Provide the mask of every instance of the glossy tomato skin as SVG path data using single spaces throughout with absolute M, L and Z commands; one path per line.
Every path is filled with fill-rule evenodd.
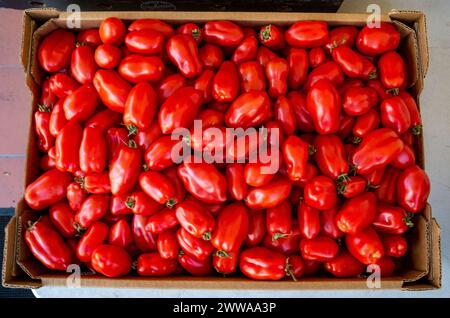
M 359 232 L 363 230 L 371 225 L 374 219 L 376 212 L 376 198 L 374 194 L 370 192 L 367 192 L 348 200 L 344 202 L 336 216 L 336 223 L 340 230 L 345 233 L 350 234 L 354 234 Z
M 408 249 L 408 244 L 405 237 L 401 235 L 385 234 L 384 234 L 380 236 L 382 241 L 384 250 L 385 252 L 385 256 L 394 257 L 399 258 L 397 257 L 401 257 L 405 255 Z
M 269 167 L 269 164 L 264 164 L 260 162 L 254 163 L 246 163 L 244 170 L 244 175 L 245 181 L 249 186 L 256 187 L 262 186 L 270 182 L 274 178 L 276 171 L 273 173 L 263 173 L 263 169 Z
M 34 113 L 34 126 L 36 134 L 38 137 L 38 145 L 39 149 L 43 152 L 47 152 L 54 144 L 55 139 L 53 135 L 51 134 L 50 129 L 50 122 L 51 114 L 49 109 L 44 108 L 40 107 L 42 108 Z
M 248 37 L 246 37 L 237 47 L 234 51 L 231 60 L 238 65 L 244 62 L 250 61 L 255 59 L 257 54 L 258 44 L 256 37 L 252 36 Z
M 126 32 L 126 28 L 123 22 L 119 19 L 115 17 L 109 17 L 102 21 L 99 28 L 99 34 L 101 39 L 103 43 L 108 44 L 119 46 L 123 43 L 125 36 Z
M 164 65 L 160 57 L 154 56 L 149 56 L 137 55 L 133 54 L 124 58 L 120 63 L 118 67 L 118 71 L 121 77 L 130 82 L 135 84 L 146 81 L 151 82 L 156 82 L 161 79 L 164 69 Z
M 105 106 L 116 112 L 123 113 L 126 101 L 128 94 L 131 89 L 131 85 L 127 82 L 116 72 L 112 70 L 98 70 L 95 75 L 93 82 L 99 96 Z
M 218 69 L 221 64 L 222 64 L 223 60 L 223 54 L 222 49 L 218 46 L 211 44 L 207 43 L 200 47 L 199 50 L 199 57 L 204 68 L 214 70 Z
M 373 267 L 374 265 L 378 266 L 381 276 L 382 277 L 389 277 L 393 276 L 393 275 L 394 270 L 395 272 L 396 266 L 392 258 L 393 257 L 384 256 L 375 263 L 377 264 L 371 264 Z
M 295 23 L 286 31 L 285 36 L 287 42 L 290 46 L 302 48 L 310 48 L 323 45 L 327 43 L 328 39 L 328 26 L 326 22 L 318 21 L 300 21 Z
M 215 166 L 205 163 L 194 163 L 192 158 L 191 163 L 184 162 L 178 169 L 178 174 L 187 190 L 196 198 L 206 203 L 221 203 L 225 201 L 227 196 L 226 195 L 227 185 L 226 178 L 219 172 Z
M 294 135 L 290 135 L 285 141 L 282 148 L 284 162 L 287 168 L 287 174 L 290 180 L 297 181 L 302 178 L 306 176 L 306 165 L 308 160 L 309 154 L 309 145 L 303 140 L 299 137 Z
M 149 146 L 145 153 L 144 158 L 146 164 L 149 169 L 156 171 L 160 171 L 165 169 L 169 167 L 174 164 L 172 160 L 171 153 L 172 149 L 180 142 L 177 140 L 172 140 L 170 136 L 160 136 Z
M 342 195 L 347 199 L 350 199 L 355 197 L 356 196 L 365 192 L 368 185 L 368 181 L 364 177 L 358 176 L 349 176 L 351 177 L 344 178 L 344 180 L 338 182 L 338 193 Z
M 155 55 L 159 54 L 163 50 L 163 46 L 164 38 L 163 34 L 157 31 L 151 30 L 142 30 L 132 31 L 126 34 L 125 39 L 125 44 L 129 51 L 134 53 L 146 55 Z
M 373 221 L 372 225 L 375 230 L 380 233 L 393 234 L 401 234 L 405 233 L 408 229 L 408 227 L 412 227 L 414 225 L 411 221 L 406 212 L 403 208 L 382 203 L 378 203 L 375 217 Z
M 337 63 L 331 61 L 323 64 L 317 67 L 310 72 L 307 76 L 306 82 L 304 84 L 304 92 L 308 92 L 315 83 L 320 80 L 325 79 L 329 80 L 335 87 L 339 87 L 343 84 L 344 80 L 344 75 L 340 67 Z
M 400 34 L 392 23 L 381 22 L 379 27 L 375 27 L 365 26 L 358 34 L 356 41 L 356 45 L 359 51 L 365 55 L 374 56 L 379 55 L 388 51 L 395 50 L 398 46 L 400 42 Z
M 48 72 L 53 73 L 57 72 L 65 68 L 69 65 L 72 51 L 75 49 L 75 37 L 73 33 L 62 29 L 57 29 L 46 36 L 41 43 L 38 48 L 38 60 L 43 69 Z
M 179 255 L 178 260 L 179 263 L 184 269 L 185 270 L 192 275 L 197 276 L 206 276 L 211 274 L 213 270 L 213 268 L 211 258 L 207 258 L 203 260 L 198 260 L 198 259 L 187 254 L 183 253 Z
M 84 177 L 84 186 L 86 191 L 93 194 L 106 194 L 111 192 L 111 187 L 108 172 L 106 171 L 101 171 L 103 172 L 90 174 Z
M 210 102 L 212 99 L 212 85 L 213 79 L 215 75 L 213 71 L 209 70 L 205 70 L 197 77 L 194 84 L 194 88 L 202 92 L 203 92 L 203 99 L 205 103 Z
M 66 270 L 72 260 L 72 253 L 68 245 L 64 241 L 60 234 L 53 228 L 49 221 L 47 215 L 32 224 L 27 229 L 25 233 L 25 241 L 32 254 L 44 265 L 49 269 L 58 270 Z
M 344 234 L 338 227 L 335 222 L 336 216 L 339 210 L 339 209 L 338 205 L 337 207 L 327 210 L 323 210 L 319 212 L 321 230 L 321 234 L 329 237 L 333 239 L 337 239 L 343 236 L 344 236 Z
M 157 248 L 160 256 L 164 259 L 173 260 L 177 259 L 180 248 L 177 238 L 176 229 L 171 229 L 163 232 L 158 235 L 157 242 Z
M 374 191 L 376 195 L 378 200 L 386 203 L 393 204 L 397 203 L 397 180 L 401 173 L 399 169 L 394 168 L 394 167 L 390 165 L 386 167 L 385 176 L 382 180 L 378 186 Z
M 394 131 L 388 128 L 381 128 L 372 131 L 367 135 L 352 155 L 351 162 L 356 168 L 356 172 L 360 174 L 367 174 L 384 167 L 390 163 L 402 150 L 404 145 L 402 141 Z
M 123 120 L 125 125 L 132 125 L 140 130 L 144 130 L 148 128 L 154 117 L 156 113 L 157 109 L 157 102 L 158 104 L 157 96 L 153 88 L 149 83 L 145 82 L 141 82 L 132 88 L 127 98 L 125 105 Z
M 268 234 L 263 238 L 262 246 L 281 253 L 287 256 L 294 254 L 298 254 L 300 251 L 299 247 L 300 245 L 301 236 L 300 229 L 298 223 L 295 218 L 292 222 L 292 230 L 290 234 L 286 236 L 280 236 L 274 240 L 272 235 Z
M 129 32 L 141 30 L 151 30 L 159 32 L 163 34 L 166 39 L 175 33 L 175 31 L 172 26 L 167 23 L 157 19 L 138 19 L 133 22 L 129 25 L 128 30 Z
M 137 262 L 137 271 L 138 275 L 143 276 L 161 277 L 170 275 L 176 271 L 178 263 L 177 263 L 176 259 L 165 259 L 161 257 L 158 253 L 147 253 L 139 255 Z
M 70 67 L 71 65 L 71 73 L 74 78 L 81 84 L 92 83 L 97 67 L 94 56 L 94 49 L 87 45 L 83 45 L 76 48 L 72 53 Z
M 289 69 L 289 64 L 285 59 L 281 58 L 274 58 L 267 63 L 265 67 L 265 72 L 269 87 L 268 88 L 269 95 L 273 98 L 276 98 L 282 95 L 285 95 L 287 91 L 287 80 Z
M 298 217 L 298 223 L 300 231 L 303 238 L 311 239 L 315 237 L 320 233 L 321 227 L 320 214 L 325 211 L 318 212 L 320 211 L 309 206 L 303 202 L 299 202 L 297 213 Z
M 277 175 L 270 182 L 262 186 L 258 187 L 250 188 L 247 194 L 245 201 L 246 205 L 251 209 L 265 209 L 277 206 L 279 204 L 288 198 L 289 195 L 292 188 L 292 184 L 288 178 Z
M 315 138 L 313 145 L 316 151 L 314 155 L 314 158 L 320 170 L 324 175 L 333 179 L 334 180 L 338 179 L 340 176 L 345 175 L 349 172 L 349 166 L 347 160 L 347 155 L 343 144 L 340 138 L 334 135 L 320 135 Z
M 88 227 L 96 221 L 100 220 L 107 212 L 109 208 L 109 195 L 105 194 L 92 194 L 84 201 L 80 209 L 75 216 L 75 221 L 83 227 Z
M 133 236 L 133 241 L 142 252 L 147 252 L 156 250 L 157 246 L 157 239 L 156 235 L 150 232 L 145 229 L 146 224 L 149 217 L 142 215 L 134 215 L 132 221 L 131 225 Z
M 100 38 L 99 29 L 97 28 L 93 28 L 91 29 L 87 29 L 81 30 L 78 34 L 76 39 L 78 43 L 86 45 L 88 45 L 94 48 L 100 45 L 101 45 L 102 42 Z
M 138 181 L 139 174 L 141 167 L 141 154 L 140 149 L 126 146 L 121 146 L 118 151 L 117 156 L 111 161 L 110 165 L 109 176 L 111 184 L 111 194 L 116 195 L 123 194 L 129 192 Z
M 338 46 L 337 48 L 333 49 L 332 54 L 333 59 L 342 69 L 345 74 L 351 78 L 358 78 L 366 80 L 376 78 L 376 68 L 370 61 L 360 54 L 347 46 Z
M 120 195 L 111 196 L 110 201 L 110 206 L 109 211 L 111 215 L 116 216 L 132 214 L 133 212 L 127 205 L 127 199 L 129 198 L 129 194 L 127 192 L 126 194 Z
M 120 247 L 112 245 L 103 244 L 99 246 L 93 251 L 91 261 L 92 266 L 94 270 L 108 277 L 115 277 L 124 276 L 128 274 L 131 269 L 132 260 L 130 256 L 126 250 Z
M 213 217 L 207 208 L 203 206 L 199 203 L 193 200 L 188 199 L 178 205 L 177 206 L 175 211 L 177 220 L 182 227 L 188 232 L 192 235 L 198 238 L 202 238 L 205 240 L 211 240 L 211 234 L 215 227 L 215 221 Z
M 285 277 L 286 256 L 282 254 L 263 247 L 254 247 L 243 251 L 240 256 L 239 261 L 239 269 L 247 277 L 257 280 L 279 280 Z
M 49 86 L 51 93 L 52 93 L 61 99 L 73 93 L 76 89 L 80 87 L 79 83 L 71 77 L 65 73 L 56 73 L 49 78 Z
M 348 116 L 359 116 L 367 113 L 370 109 L 378 104 L 378 97 L 377 93 L 373 88 L 367 87 L 349 87 L 344 93 L 342 97 L 343 109 Z
M 49 217 L 51 222 L 58 232 L 65 238 L 70 238 L 74 236 L 77 232 L 74 219 L 75 213 L 70 207 L 66 201 L 62 201 L 58 203 L 51 206 L 49 210 Z
M 333 275 L 332 276 L 345 278 L 350 277 L 357 277 L 365 271 L 366 266 L 359 261 L 354 257 L 346 250 L 341 250 L 338 254 L 334 259 L 327 262 L 324 265 L 325 270 Z
M 197 46 L 195 40 L 191 37 L 187 35 L 182 34 L 178 34 L 173 36 L 167 41 L 166 48 L 168 54 L 173 64 L 175 64 L 181 73 L 183 75 L 188 78 L 194 77 L 201 73 L 202 69 L 202 64 L 199 55 Z
M 312 239 L 302 239 L 300 243 L 300 249 L 302 257 L 306 260 L 312 260 L 316 261 L 325 262 L 329 261 L 335 258 L 339 250 L 338 244 L 332 239 L 328 237 L 319 235 Z
M 77 182 L 72 182 L 67 186 L 66 193 L 66 197 L 68 201 L 69 205 L 72 210 L 77 211 L 80 209 L 82 204 L 86 198 L 87 198 L 88 194 L 83 188 L 81 184 Z
M 398 89 L 405 88 L 407 84 L 407 79 L 406 68 L 405 63 L 403 59 L 397 52 L 393 51 L 389 51 L 381 56 L 378 62 L 378 67 L 380 74 L 380 78 L 381 82 L 385 88 L 390 89 Z
M 334 182 L 330 178 L 323 176 L 316 176 L 309 181 L 306 185 L 304 189 L 304 197 L 305 203 L 314 208 L 321 210 L 327 210 L 332 208 L 336 205 L 338 200 L 337 195 L 336 188 Z
M 49 107 L 50 108 L 51 108 L 55 105 L 58 100 L 58 96 L 51 91 L 50 86 L 50 81 L 51 80 L 48 79 L 44 80 L 41 86 L 41 94 L 39 100 L 39 105 L 41 105 L 45 108 Z
M 219 102 L 229 102 L 234 100 L 237 96 L 239 92 L 239 77 L 235 62 L 226 61 L 222 63 L 213 80 L 212 93 L 214 99 Z
M 266 47 L 262 46 L 261 46 L 258 48 L 256 60 L 264 69 L 266 65 L 270 60 L 271 60 L 278 57 L 278 55 Z
M 289 71 L 287 81 L 289 88 L 294 89 L 299 89 L 306 79 L 307 77 L 308 69 L 309 65 L 308 54 L 306 50 L 298 48 L 290 48 L 288 52 L 287 59 L 289 67 Z
M 381 239 L 375 231 L 375 230 L 370 227 L 366 229 L 355 234 L 349 234 L 345 236 L 346 245 L 352 255 L 362 263 L 367 265 L 373 263 L 375 263 L 384 256 L 384 251 Z
M 245 164 L 235 163 L 227 165 L 226 170 L 226 175 L 228 188 L 228 192 L 231 198 L 235 200 L 240 201 L 244 199 L 247 193 L 248 186 L 245 180 L 244 165 Z
M 381 121 L 379 113 L 376 110 L 372 109 L 366 113 L 357 117 L 354 124 L 352 128 L 352 133 L 355 138 L 354 141 L 359 142 L 371 131 L 372 131 L 379 127 Z
M 279 27 L 275 25 L 271 24 L 261 27 L 259 34 L 259 41 L 264 45 L 275 51 L 278 50 L 283 49 L 285 45 L 284 34 L 283 30 Z
M 63 106 L 65 116 L 68 121 L 73 120 L 73 121 L 82 122 L 86 121 L 95 111 L 99 104 L 99 101 L 97 93 L 94 88 L 91 84 L 85 84 L 66 97 L 64 101 Z
M 206 42 L 225 47 L 236 46 L 243 40 L 244 34 L 241 27 L 230 21 L 208 21 L 204 26 L 204 38 Z
M 381 103 L 380 107 L 381 117 L 381 121 L 384 127 L 390 128 L 400 135 L 408 130 L 411 126 L 411 122 L 410 113 L 407 107 L 402 98 L 396 96 L 391 98 L 386 99 Z
M 108 240 L 108 244 L 109 244 L 121 247 L 125 249 L 131 245 L 133 241 L 133 238 L 131 229 L 128 223 L 125 219 L 120 219 L 110 227 L 109 235 Z
M 125 203 L 127 207 L 131 209 L 134 214 L 150 216 L 162 210 L 164 206 L 148 196 L 145 192 L 141 191 L 137 191 L 130 194 L 127 198 Z
M 178 90 L 163 103 L 159 111 L 158 119 L 162 133 L 167 134 L 172 133 L 177 128 L 188 128 L 192 125 L 195 118 L 203 101 L 203 96 L 202 92 L 192 87 L 183 87 Z
M 113 45 L 109 44 L 102 44 L 96 48 L 94 55 L 94 59 L 97 65 L 102 68 L 111 69 L 115 68 L 119 64 L 122 57 L 122 51 L 117 47 Z
M 358 33 L 358 29 L 354 26 L 344 26 L 340 27 L 336 27 L 331 30 L 330 29 L 328 42 L 325 44 L 325 48 L 331 53 L 332 49 L 334 49 L 337 45 L 342 46 L 344 45 L 349 47 L 353 47 L 355 43 Z
M 212 258 L 213 264 L 214 269 L 219 273 L 225 275 L 231 274 L 235 272 L 237 268 L 239 257 L 239 253 L 234 251 L 230 252 L 218 251 L 214 253 Z
M 258 126 L 268 120 L 268 116 L 271 112 L 270 99 L 266 92 L 262 91 L 251 91 L 241 95 L 236 99 L 233 102 L 224 115 L 224 119 L 227 126 L 230 127 L 236 128 L 240 127 L 244 129 L 251 127 Z
M 249 228 L 247 236 L 244 242 L 245 246 L 250 247 L 255 246 L 260 244 L 264 238 L 266 233 L 266 216 L 264 210 L 249 210 Z
M 183 252 L 191 256 L 196 258 L 201 261 L 206 259 L 210 256 L 214 249 L 210 242 L 193 236 L 183 228 L 180 228 L 177 232 L 177 236 L 178 242 Z
M 266 210 L 266 221 L 267 231 L 270 236 L 272 236 L 272 239 L 275 240 L 281 237 L 284 237 L 291 234 L 292 228 L 292 209 L 288 199 L 275 207 Z
M 339 130 L 340 122 L 341 105 L 340 104 L 340 97 L 337 91 L 330 81 L 326 80 L 318 80 L 308 92 L 307 97 L 307 109 L 309 112 L 314 123 L 316 131 L 320 134 L 331 134 L 335 133 Z
M 27 187 L 25 191 L 25 200 L 30 207 L 35 210 L 41 210 L 59 201 L 65 197 L 66 193 L 66 189 L 72 180 L 72 176 L 66 172 L 62 172 L 56 169 L 52 169 L 44 173 L 38 178 L 30 184 Z
M 292 91 L 287 94 L 287 97 L 290 101 L 292 105 L 295 114 L 296 122 L 296 128 L 303 132 L 313 132 L 315 128 L 314 127 L 314 123 L 308 110 L 307 109 L 306 99 L 305 95 L 300 92 Z
M 421 116 L 419 111 L 418 106 L 414 98 L 408 93 L 404 91 L 403 91 L 401 92 L 400 92 L 399 96 L 404 102 L 408 109 L 410 115 L 411 123 L 411 131 L 413 135 L 420 135 L 420 134 L 422 130 L 422 123 Z
M 284 96 L 279 96 L 277 100 L 274 105 L 274 115 L 275 119 L 279 122 L 285 134 L 289 136 L 293 134 L 296 129 L 296 115 L 293 107 L 290 100 Z
M 421 212 L 425 208 L 430 191 L 430 181 L 425 171 L 418 166 L 414 165 L 404 170 L 400 175 L 397 181 L 397 200 L 399 205 L 409 212 L 416 213 Z
M 83 262 L 90 262 L 91 258 L 93 252 L 96 247 L 102 244 L 107 240 L 109 231 L 109 227 L 105 223 L 101 222 L 94 222 L 86 231 L 78 242 L 76 249 L 76 255 L 79 260 Z
M 106 109 L 99 111 L 92 116 L 85 124 L 85 127 L 96 127 L 98 128 L 104 133 L 108 131 L 111 128 L 118 125 L 121 121 L 122 120 L 122 116 L 120 114 L 109 109 Z
M 415 164 L 416 161 L 414 151 L 412 147 L 405 143 L 403 150 L 399 153 L 397 157 L 390 164 L 396 168 L 403 170 Z
M 218 250 L 228 252 L 237 251 L 240 247 L 247 236 L 248 232 L 249 222 L 248 211 L 244 204 L 240 203 L 234 203 L 227 206 L 220 212 L 216 222 L 216 228 L 212 235 L 211 244 Z
M 184 34 L 190 36 L 194 39 L 197 44 L 201 43 L 203 39 L 203 32 L 201 28 L 197 25 L 194 23 L 186 23 L 181 25 L 176 29 L 176 33 L 179 34 Z
M 83 135 L 80 147 L 80 151 L 79 155 L 80 161 L 80 168 L 84 173 L 89 174 L 94 173 L 98 173 L 103 171 L 106 165 L 107 159 L 107 146 L 105 138 L 103 133 L 100 128 L 94 127 L 86 127 L 83 131 Z
M 159 83 L 157 90 L 158 100 L 160 104 L 164 103 L 167 99 L 168 98 L 179 89 L 185 86 L 186 86 L 186 80 L 182 75 L 178 74 L 173 74 L 163 78 Z
M 320 65 L 326 62 L 327 60 L 327 56 L 326 58 L 325 51 L 320 47 L 315 47 L 317 48 L 312 48 L 309 52 L 309 65 L 313 68 L 315 68 Z
M 111 162 L 117 155 L 121 149 L 129 140 L 128 133 L 127 129 L 120 127 L 122 128 L 111 127 L 113 128 L 109 128 L 106 132 L 106 137 L 108 152 L 108 162 L 111 163 Z
M 161 204 L 166 204 L 169 208 L 178 203 L 175 198 L 175 187 L 172 181 L 168 177 L 163 174 L 157 172 L 151 171 L 147 171 L 140 174 L 139 179 L 139 183 L 142 190 L 149 196 L 156 201 Z

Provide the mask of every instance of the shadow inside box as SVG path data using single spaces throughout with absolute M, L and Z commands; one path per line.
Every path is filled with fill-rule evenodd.
M 5 288 L 0 285 L 0 298 L 35 298 L 31 290 L 27 289 Z M 5 227 L 9 221 L 9 220 L 14 213 L 14 209 L 10 208 L 6 209 L 2 208 L 0 211 L 0 244 L 1 262 L 3 262 L 3 258 L 4 236 L 4 231 Z

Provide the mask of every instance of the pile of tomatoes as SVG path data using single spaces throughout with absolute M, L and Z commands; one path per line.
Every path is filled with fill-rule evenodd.
M 416 163 L 415 140 L 421 132 L 421 118 L 414 98 L 407 92 L 408 80 L 405 62 L 397 50 L 401 36 L 393 24 L 383 23 L 378 27 L 341 26 L 332 28 L 320 21 L 299 21 L 285 28 L 271 24 L 255 29 L 227 21 L 211 21 L 201 25 L 187 23 L 176 27 L 155 19 L 139 19 L 126 26 L 119 18 L 107 18 L 96 28 L 77 32 L 58 28 L 42 39 L 37 51 L 38 63 L 48 75 L 42 84 L 39 105 L 34 117 L 42 174 L 26 188 L 25 199 L 31 209 L 40 211 L 24 232 L 26 243 L 35 257 L 49 269 L 63 271 L 74 262 L 109 277 L 124 276 L 134 271 L 143 276 L 163 276 L 187 273 L 197 276 L 211 275 L 214 270 L 225 275 L 242 274 L 252 279 L 269 280 L 326 274 L 342 277 L 357 277 L 366 273 L 367 265 L 378 264 L 383 276 L 392 276 L 409 247 L 403 234 L 414 224 L 414 214 L 424 210 L 430 190 L 429 178 Z M 170 135 L 179 128 L 191 129 L 195 119 L 201 119 L 202 128 L 278 128 L 278 140 L 269 133 L 264 140 L 277 145 L 271 158 L 280 164 L 276 171 L 264 174 L 261 168 L 268 164 L 261 161 L 225 163 L 189 162 L 174 163 L 170 154 L 179 141 Z M 182 139 L 199 154 L 214 143 L 206 134 L 200 142 L 188 134 Z M 233 157 L 234 144 L 218 145 Z

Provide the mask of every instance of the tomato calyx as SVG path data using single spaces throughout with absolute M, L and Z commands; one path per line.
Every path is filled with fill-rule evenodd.
M 291 234 L 275 233 L 272 237 L 272 241 L 274 242 L 276 241 L 280 238 L 285 238 L 289 236 Z
M 131 269 L 133 270 L 137 270 L 138 265 L 138 261 L 136 260 L 134 260 L 131 265 Z
M 261 31 L 261 39 L 262 41 L 266 41 L 270 39 L 271 37 L 271 26 L 270 24 L 268 25 L 262 30 Z
M 377 73 L 374 69 L 374 71 L 370 72 L 368 76 L 369 81 L 371 79 L 376 79 L 377 77 Z
M 315 154 L 317 150 L 316 149 L 313 145 L 308 145 L 308 153 L 309 155 L 313 155 Z
M 216 256 L 223 258 L 230 258 L 231 256 L 227 252 L 222 250 L 218 250 L 215 254 L 216 254 Z
M 75 237 L 80 237 L 85 233 L 87 229 L 86 227 L 82 227 L 78 222 L 74 222 L 73 225 L 77 233 L 76 232 Z
M 135 148 L 133 149 L 137 148 L 137 145 L 135 141 L 130 139 L 127 144 L 128 147 L 131 148 Z
M 294 274 L 292 266 L 289 262 L 289 256 L 286 260 L 285 271 L 286 276 L 287 276 L 291 277 L 294 282 L 297 282 L 297 280 Z
M 387 93 L 392 95 L 395 96 L 399 95 L 400 91 L 400 89 L 398 88 L 394 88 L 390 89 L 387 89 L 386 92 Z
M 171 209 L 178 203 L 176 199 L 174 198 L 172 198 L 168 200 L 165 205 L 166 205 L 167 208 Z
M 194 29 L 193 28 L 191 32 L 193 37 L 196 41 L 199 38 L 200 34 L 200 30 L 197 28 Z
M 138 129 L 135 125 L 131 124 L 127 124 L 129 125 L 125 125 L 127 130 L 128 130 L 128 134 L 129 138 L 131 136 L 137 135 L 138 131 Z
M 205 232 L 202 236 L 202 237 L 205 241 L 209 241 L 211 240 L 211 236 L 212 236 L 211 232 Z M 225 251 L 224 253 L 226 253 Z
M 419 125 L 414 126 L 411 130 L 411 133 L 415 136 L 417 136 L 421 134 L 422 132 L 423 126 L 419 124 Z
M 404 224 L 408 227 L 410 228 L 414 227 L 414 222 L 413 224 L 412 219 L 414 215 L 412 213 L 408 213 L 403 219 Z
M 373 190 L 378 188 L 381 186 L 372 184 L 371 183 L 370 181 L 367 181 L 366 190 L 367 191 Z
M 184 255 L 185 254 L 183 250 L 181 248 L 178 253 L 178 257 L 180 257 Z
M 131 196 L 130 196 L 126 199 L 125 204 L 129 209 L 133 209 L 135 205 L 135 203 L 136 203 L 134 198 Z
M 78 183 L 82 189 L 85 189 L 85 181 L 83 176 L 78 176 L 80 177 L 75 177 L 74 180 L 74 182 Z
M 48 105 L 38 104 L 38 111 L 40 112 L 47 113 L 51 113 L 52 111 L 52 109 L 50 105 Z
M 355 136 L 352 141 L 352 143 L 356 145 L 360 143 L 361 143 L 362 139 L 359 137 L 357 137 Z

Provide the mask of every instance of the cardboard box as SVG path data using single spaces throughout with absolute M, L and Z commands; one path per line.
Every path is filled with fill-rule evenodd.
M 87 274 L 81 278 L 81 287 L 144 288 L 181 288 L 255 289 L 367 289 L 365 278 L 339 279 L 327 276 L 319 277 L 303 278 L 297 282 L 286 280 L 274 282 L 254 281 L 241 277 L 222 278 L 217 276 L 199 278 L 188 276 L 182 276 L 162 278 L 146 278 L 134 276 L 113 279 Z M 422 290 L 439 288 L 441 284 L 440 241 L 440 228 L 431 213 L 431 208 L 428 204 L 423 213 L 416 217 L 416 226 L 408 232 L 409 252 L 404 258 L 402 268 L 398 276 L 382 279 L 381 288 L 391 289 Z M 187 21 L 200 22 L 219 19 L 232 20 L 244 25 L 257 26 L 271 22 L 281 25 L 288 25 L 299 20 L 325 20 L 332 26 L 341 25 L 364 25 L 369 14 L 301 13 L 210 12 L 158 12 L 89 12 L 81 13 L 81 28 L 97 27 L 105 17 L 115 16 L 127 22 L 140 18 L 154 18 L 161 19 L 173 24 L 179 24 Z M 31 211 L 22 198 L 17 206 L 15 215 L 6 227 L 4 258 L 2 273 L 2 282 L 5 287 L 20 288 L 37 288 L 41 286 L 65 286 L 68 274 L 49 271 L 33 258 L 24 241 L 22 233 L 28 220 L 33 220 L 39 218 L 39 212 Z M 402 38 L 399 50 L 405 59 L 408 66 L 410 90 L 418 102 L 428 67 L 428 50 L 425 17 L 423 13 L 414 11 L 391 11 L 388 15 L 382 15 L 382 21 L 391 21 L 397 25 Z M 39 95 L 39 85 L 45 76 L 36 63 L 36 48 L 42 37 L 58 27 L 65 28 L 70 17 L 67 12 L 59 12 L 53 9 L 25 10 L 23 22 L 23 33 L 21 58 L 32 100 L 29 117 L 37 108 L 37 102 Z M 25 185 L 33 181 L 39 175 L 38 154 L 35 133 L 30 124 L 25 179 Z M 418 164 L 424 166 L 423 141 L 421 137 L 416 144 Z

